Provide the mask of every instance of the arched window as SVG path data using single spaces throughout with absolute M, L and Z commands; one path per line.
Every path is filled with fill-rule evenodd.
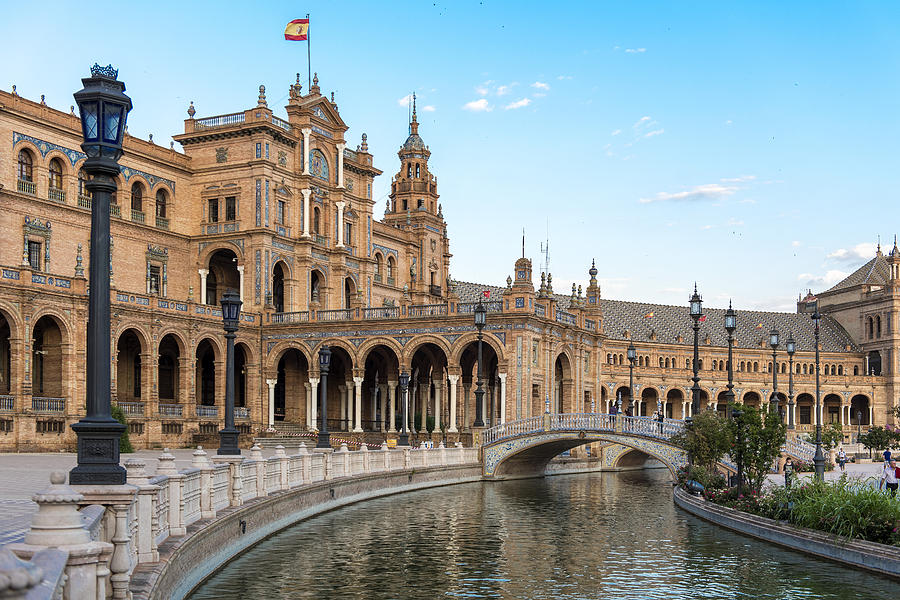
M 319 208 L 315 206 L 313 213 L 313 233 L 318 235 L 320 232 L 320 224 L 321 212 Z
M 664 359 L 661 357 L 659 357 L 659 368 L 663 368 L 664 364 Z
M 703 359 L 698 359 L 698 370 L 703 370 Z
M 412 178 L 412 165 L 410 164 L 408 165 L 407 174 L 407 178 Z
M 26 150 L 21 150 L 18 154 L 18 161 L 17 176 L 20 181 L 33 182 L 33 161 L 31 153 Z
M 81 168 L 78 173 L 78 189 L 79 197 L 86 198 L 90 199 L 91 195 L 86 187 L 86 183 L 89 181 L 89 177 L 86 172 Z
M 624 358 L 622 354 L 619 354 L 618 357 L 618 364 L 624 364 Z
M 62 174 L 62 164 L 58 158 L 52 158 L 49 164 L 49 188 L 52 190 L 62 190 L 63 185 Z
M 772 362 L 769 362 L 767 366 L 767 368 L 766 372 L 771 373 L 773 372 L 773 366 Z
M 872 339 L 873 338 L 874 326 L 873 318 L 872 317 L 868 317 L 866 322 L 867 334 L 868 339 Z
M 671 359 L 667 358 L 665 360 L 665 368 L 670 368 L 670 360 Z
M 880 338 L 881 336 L 881 320 L 880 316 L 876 316 L 875 319 L 875 334 L 876 338 Z
M 786 372 L 787 365 L 785 363 L 781 363 L 780 367 L 782 375 L 783 374 L 787 373 Z
M 745 370 L 745 362 L 743 361 L 742 360 L 739 366 L 739 371 L 742 372 Z
M 718 370 L 718 361 L 715 359 L 713 359 L 712 364 L 712 370 Z
M 854 376 L 858 376 L 859 374 L 859 367 L 858 365 L 854 365 L 853 370 L 853 374 Z
M 382 276 L 382 257 L 380 253 L 375 253 L 375 271 L 376 279 L 380 281 Z
M 844 374 L 842 365 L 838 365 L 837 373 L 839 376 L 843 376 Z
M 418 178 L 420 177 L 420 166 L 417 162 L 415 170 L 415 177 Z
M 394 258 L 389 256 L 387 260 L 386 276 L 388 280 L 387 283 L 393 285 L 394 273 Z
M 165 190 L 158 190 L 156 194 L 156 217 L 165 219 L 167 216 L 167 194 Z
M 759 372 L 759 363 L 757 362 L 753 362 L 754 372 Z
M 143 186 L 139 183 L 134 183 L 131 188 L 131 208 L 135 211 L 142 212 Z
M 807 366 L 805 363 L 803 366 L 803 373 L 804 375 L 808 374 L 807 370 Z

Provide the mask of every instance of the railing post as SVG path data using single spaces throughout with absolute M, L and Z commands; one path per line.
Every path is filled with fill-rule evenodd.
M 311 479 L 311 457 L 304 443 L 302 441 L 298 449 L 298 455 L 301 461 L 301 486 L 310 483 Z
M 156 543 L 157 528 L 153 527 L 156 513 L 156 500 L 159 486 L 151 485 L 146 470 L 145 461 L 138 459 L 130 458 L 125 461 L 125 466 L 127 473 L 127 483 L 136 487 L 138 491 L 136 501 L 135 517 L 137 522 L 136 540 L 134 542 L 137 552 L 138 562 L 156 562 L 159 558 Z
M 362 441 L 359 451 L 362 452 L 363 473 L 369 473 L 369 451 L 367 445 Z
M 279 490 L 286 490 L 290 488 L 289 479 L 289 466 L 290 460 L 287 456 L 283 445 L 277 445 L 275 451 L 275 456 L 279 462 Z
M 210 463 L 207 458 L 207 454 L 202 448 L 202 446 L 198 446 L 197 450 L 193 452 L 192 467 L 200 469 L 200 504 L 201 518 L 206 519 L 215 517 L 215 513 L 212 500 L 213 488 L 212 484 L 214 467 Z
M 170 536 L 180 536 L 185 535 L 186 531 L 184 515 L 183 488 L 184 475 L 177 472 L 174 462 L 176 458 L 170 453 L 168 448 L 164 448 L 163 453 L 158 458 L 157 475 L 164 475 L 168 477 L 169 527 Z
M 263 458 L 261 448 L 255 442 L 250 451 L 250 460 L 255 462 L 256 476 L 256 497 L 265 497 L 267 494 L 267 480 L 268 462 Z

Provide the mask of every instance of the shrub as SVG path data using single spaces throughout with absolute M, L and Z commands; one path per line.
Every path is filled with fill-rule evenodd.
M 130 442 L 129 433 L 127 426 L 127 420 L 123 410 L 116 404 L 111 405 L 111 416 L 124 426 L 125 424 L 125 429 L 120 438 L 119 439 L 119 449 L 120 453 L 133 453 L 133 448 Z

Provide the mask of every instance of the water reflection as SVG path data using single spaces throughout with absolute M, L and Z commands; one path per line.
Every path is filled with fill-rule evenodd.
M 454 598 L 603 599 L 667 598 L 874 599 L 896 597 L 900 587 L 888 580 L 782 550 L 730 533 L 689 516 L 674 507 L 667 473 L 663 469 L 613 474 L 587 474 L 518 481 L 478 483 L 434 489 L 370 501 L 316 517 L 267 540 L 232 563 L 197 591 L 191 600 L 252 598 L 431 599 L 441 596 Z

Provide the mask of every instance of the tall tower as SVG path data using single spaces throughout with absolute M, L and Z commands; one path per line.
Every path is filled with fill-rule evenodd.
M 438 202 L 437 179 L 430 173 L 428 162 L 431 154 L 418 132 L 415 93 L 408 137 L 399 150 L 400 170 L 393 178 L 384 218 L 385 224 L 410 232 L 417 238 L 418 251 L 410 257 L 409 290 L 423 301 L 428 301 L 427 296 L 447 296 L 446 282 L 449 276 L 449 245 L 441 206 Z

